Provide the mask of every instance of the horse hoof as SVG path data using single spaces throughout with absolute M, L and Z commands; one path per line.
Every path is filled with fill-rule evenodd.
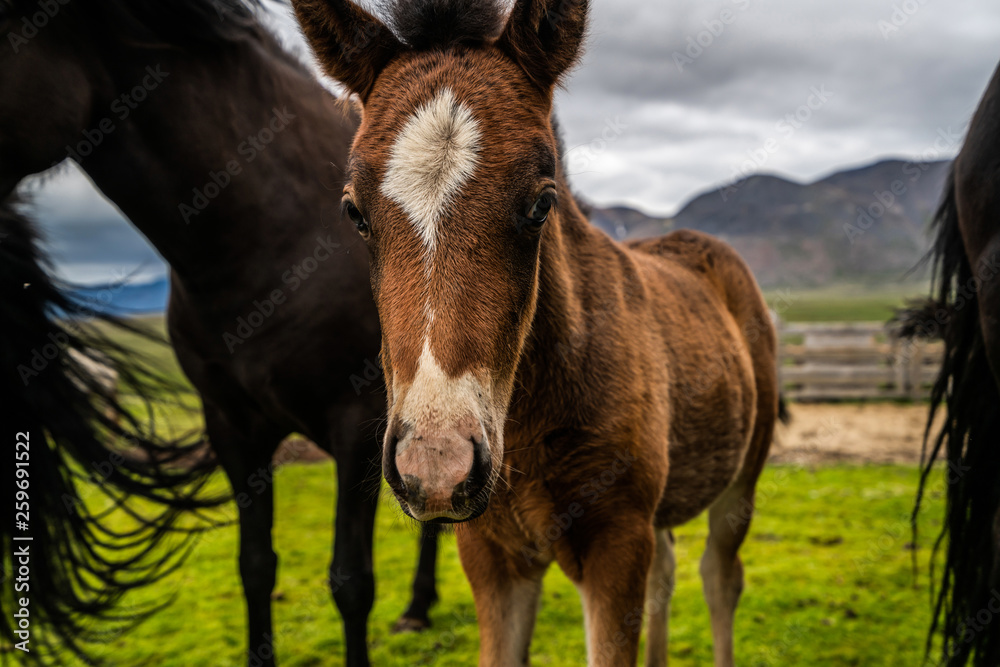
M 397 620 L 392 629 L 392 634 L 398 634 L 412 632 L 421 632 L 431 627 L 431 622 L 427 619 L 422 619 L 403 616 Z

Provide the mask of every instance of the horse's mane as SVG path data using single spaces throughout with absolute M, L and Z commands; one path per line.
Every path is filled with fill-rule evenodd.
M 485 42 L 499 35 L 507 15 L 505 6 L 496 0 L 379 0 L 376 6 L 398 38 L 413 49 L 428 50 L 464 44 Z
M 265 31 L 257 19 L 257 14 L 262 8 L 262 0 L 75 0 L 65 4 L 60 4 L 58 14 L 71 15 L 75 25 L 114 43 L 143 47 L 174 46 L 178 47 L 209 46 L 246 39 L 250 35 L 262 35 Z M 37 11 L 37 2 L 30 0 L 0 0 L 0 13 L 4 8 L 19 13 Z

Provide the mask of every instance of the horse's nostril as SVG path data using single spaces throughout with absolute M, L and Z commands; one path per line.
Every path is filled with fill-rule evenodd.
M 401 497 L 405 498 L 409 501 L 422 501 L 423 494 L 420 479 L 410 475 L 406 475 L 401 478 L 399 488 L 397 492 Z
M 407 488 L 406 484 L 399 472 L 396 461 L 396 453 L 399 440 L 398 435 L 393 435 L 388 439 L 383 456 L 383 476 L 390 487 L 397 495 L 405 497 Z
M 486 444 L 473 437 L 469 437 L 473 447 L 473 462 L 467 477 L 455 487 L 453 494 L 453 502 L 457 505 L 461 502 L 470 500 L 476 497 L 488 483 L 490 477 L 491 467 Z

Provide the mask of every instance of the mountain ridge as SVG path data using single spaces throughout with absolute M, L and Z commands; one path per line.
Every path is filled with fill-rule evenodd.
M 592 207 L 592 221 L 617 239 L 644 238 L 684 228 L 710 233 L 730 243 L 747 261 L 762 286 L 819 286 L 840 282 L 869 283 L 922 279 L 922 272 L 910 273 L 931 246 L 927 227 L 937 207 L 950 167 L 950 160 L 920 162 L 891 158 L 839 171 L 803 184 L 775 174 L 759 173 L 742 180 L 699 193 L 686 202 L 672 218 L 650 216 L 628 206 Z

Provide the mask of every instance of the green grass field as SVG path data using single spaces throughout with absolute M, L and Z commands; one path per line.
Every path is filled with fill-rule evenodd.
M 929 294 L 929 286 L 916 284 L 876 289 L 862 286 L 842 286 L 801 290 L 792 288 L 764 290 L 768 305 L 786 322 L 875 321 L 886 321 L 893 315 L 894 309 L 903 306 L 907 299 L 925 297 Z
M 913 503 L 918 473 L 915 467 L 881 466 L 805 468 L 771 465 L 758 486 L 758 515 L 742 552 L 747 583 L 736 622 L 737 663 L 743 665 L 920 665 L 931 610 L 928 576 L 931 543 L 940 526 L 942 489 L 934 489 L 922 515 L 920 543 L 912 544 L 908 519 Z M 245 611 L 237 571 L 237 530 L 232 525 L 203 535 L 186 565 L 154 588 L 138 591 L 126 600 L 126 607 L 174 597 L 172 604 L 127 635 L 111 638 L 93 651 L 110 665 L 135 666 L 243 665 Z M 343 663 L 342 629 L 326 585 L 326 566 L 330 558 L 335 487 L 333 463 L 291 465 L 278 469 L 275 541 L 280 563 L 274 606 L 277 648 L 283 665 L 338 665 Z M 472 596 L 460 567 L 453 535 L 443 537 L 439 571 L 440 602 L 432 612 L 433 629 L 418 635 L 390 635 L 389 628 L 407 603 L 416 554 L 418 528 L 383 494 L 376 535 L 377 600 L 370 622 L 371 657 L 376 665 L 470 665 L 476 662 L 478 639 Z M 706 529 L 703 516 L 677 531 L 678 584 L 672 612 L 670 654 L 673 665 L 711 665 L 709 621 L 697 571 Z M 580 601 L 573 585 L 554 567 L 548 574 L 533 645 L 532 664 L 558 666 L 584 665 L 585 651 Z M 849 295 L 819 292 L 785 294 L 789 306 L 781 314 L 788 321 L 881 320 L 902 300 L 898 294 Z M 169 350 L 128 336 L 121 340 L 173 377 L 181 377 Z M 198 415 L 172 410 L 166 419 L 176 428 L 199 426 Z M 161 317 L 145 321 L 162 332 Z
M 920 543 L 914 551 L 908 525 L 917 474 L 914 468 L 892 466 L 805 468 L 778 466 L 767 469 L 759 485 L 758 514 L 743 550 L 747 585 L 735 623 L 738 665 L 919 665 L 929 616 L 927 569 L 931 536 L 935 535 L 941 510 L 940 490 L 935 491 L 923 517 Z M 95 651 L 116 666 L 240 665 L 244 639 L 244 609 L 236 566 L 236 529 L 228 526 L 203 536 L 186 566 L 156 587 L 135 595 L 128 604 L 175 596 L 173 604 L 127 635 L 110 640 Z M 275 540 L 280 562 L 274 603 L 277 644 L 283 665 L 342 665 L 343 649 L 339 620 L 324 582 L 330 551 L 334 490 L 333 464 L 295 464 L 278 470 Z M 370 624 L 372 659 L 378 665 L 475 665 L 478 639 L 471 593 L 461 570 L 453 535 L 444 537 L 439 572 L 441 600 L 432 613 L 434 628 L 420 635 L 390 635 L 389 628 L 406 603 L 416 554 L 417 528 L 383 495 L 376 536 L 377 600 Z M 703 518 L 678 530 L 678 584 L 672 612 L 670 655 L 674 665 L 711 664 L 711 636 L 696 566 L 707 530 Z M 581 607 L 574 586 L 554 567 L 548 574 L 533 647 L 532 664 L 570 667 L 585 663 Z

